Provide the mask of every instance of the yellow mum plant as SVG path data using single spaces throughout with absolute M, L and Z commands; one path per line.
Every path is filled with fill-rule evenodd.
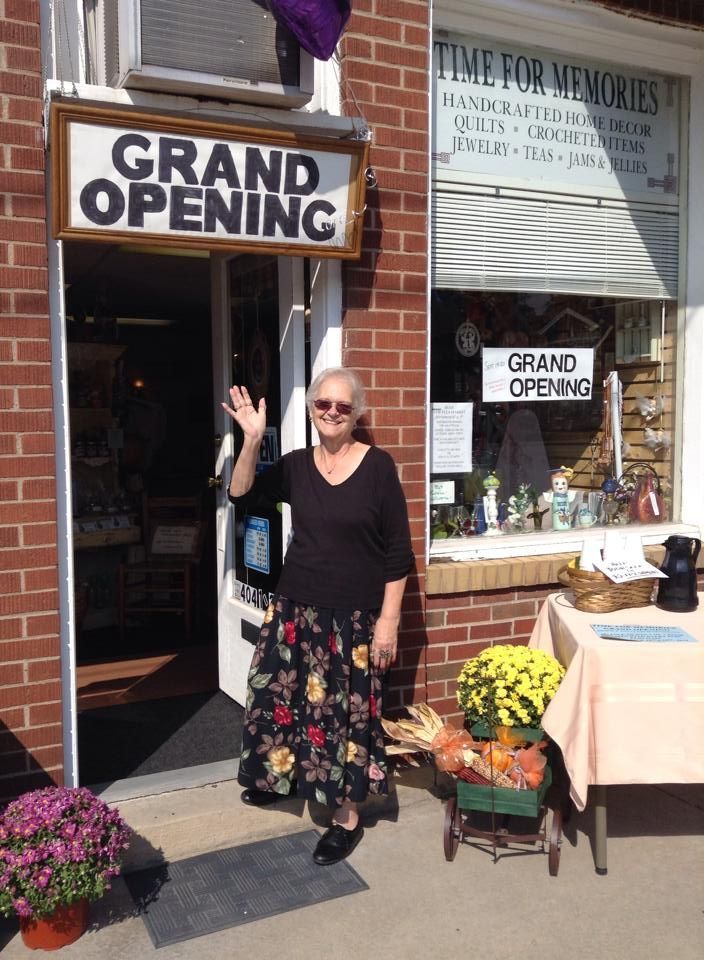
M 539 727 L 545 709 L 557 690 L 565 671 L 561 664 L 550 654 L 520 645 L 496 645 L 486 649 L 465 663 L 458 677 L 457 702 L 464 711 L 470 723 L 481 721 L 497 726 Z

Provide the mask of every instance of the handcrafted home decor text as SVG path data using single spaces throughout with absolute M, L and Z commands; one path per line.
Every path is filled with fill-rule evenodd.
M 439 31 L 434 40 L 435 126 L 433 152 L 435 181 L 452 181 L 469 173 L 492 185 L 521 186 L 538 180 L 555 190 L 585 189 L 589 195 L 625 197 L 676 207 L 679 193 L 678 166 L 680 87 L 679 78 L 597 61 L 552 55 L 541 49 L 520 48 Z

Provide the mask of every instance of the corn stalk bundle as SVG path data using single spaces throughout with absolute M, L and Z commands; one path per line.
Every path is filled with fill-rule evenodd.
M 431 745 L 436 736 L 445 726 L 439 716 L 432 708 L 425 704 L 416 706 L 409 706 L 405 708 L 414 720 L 401 719 L 396 721 L 381 718 L 383 728 L 389 737 L 398 742 L 387 747 L 386 752 L 390 755 L 406 755 L 420 752 L 431 753 Z
M 386 747 L 386 754 L 403 756 L 413 764 L 412 755 L 418 753 L 433 754 L 432 744 L 439 733 L 446 730 L 446 726 L 435 711 L 426 704 L 405 707 L 413 720 L 402 719 L 395 721 L 381 718 L 382 726 L 387 735 L 396 742 Z M 488 762 L 480 757 L 469 748 L 463 751 L 465 769 L 472 769 L 487 783 L 493 783 L 498 786 L 515 787 L 515 783 L 505 774 L 495 768 Z

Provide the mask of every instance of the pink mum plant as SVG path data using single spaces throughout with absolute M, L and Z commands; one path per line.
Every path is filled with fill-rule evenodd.
M 49 787 L 26 793 L 8 805 L 0 817 L 0 914 L 40 919 L 51 915 L 59 905 L 68 905 L 83 899 L 95 900 L 109 890 L 112 877 L 119 875 L 121 855 L 128 846 L 130 831 L 118 813 L 86 788 Z

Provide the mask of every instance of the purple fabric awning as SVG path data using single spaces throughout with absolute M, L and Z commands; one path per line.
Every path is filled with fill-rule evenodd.
M 302 47 L 314 57 L 321 60 L 328 60 L 332 55 L 351 14 L 351 0 L 266 0 L 276 21 L 287 28 L 294 36 Z

